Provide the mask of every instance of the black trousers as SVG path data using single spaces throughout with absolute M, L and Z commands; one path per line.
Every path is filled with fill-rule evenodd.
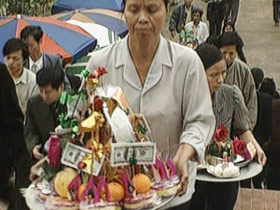
M 210 35 L 220 35 L 222 26 L 222 23 L 224 19 L 224 11 L 225 7 L 224 6 L 224 2 L 215 2 L 211 3 L 208 3 L 207 10 L 207 18 L 209 21 Z
M 188 207 L 190 206 L 190 202 L 185 202 L 187 203 L 184 203 L 178 206 L 167 209 L 169 210 L 192 210 Z
M 20 192 L 20 188 L 26 188 L 30 184 L 29 177 L 30 170 L 31 166 L 31 158 L 25 146 L 25 145 L 19 148 L 13 145 L 7 145 L 6 143 L 0 142 L 0 171 L 1 169 L 0 178 L 0 196 L 5 199 L 9 198 L 9 203 L 10 205 L 8 209 L 17 210 L 23 210 L 27 209 L 24 199 Z M 15 171 L 15 186 L 12 191 L 12 195 L 8 196 L 9 189 L 8 182 L 12 171 Z
M 218 183 L 197 181 L 195 187 L 195 192 L 191 200 L 190 209 L 191 210 L 233 210 L 234 208 L 238 193 L 239 186 L 237 182 Z
M 275 23 L 279 23 L 280 15 L 280 0 L 273 0 L 273 18 Z
M 226 0 L 225 3 L 225 17 L 224 24 L 229 24 L 233 26 L 235 26 L 235 24 L 237 20 L 239 9 L 239 0 Z

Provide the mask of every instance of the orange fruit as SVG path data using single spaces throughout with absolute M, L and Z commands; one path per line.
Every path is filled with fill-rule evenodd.
M 108 187 L 109 189 L 111 202 L 117 202 L 121 201 L 124 197 L 124 193 L 125 195 L 124 189 L 122 185 L 116 182 L 110 182 L 108 185 Z
M 132 183 L 135 188 L 137 193 L 143 194 L 149 191 L 151 187 L 151 182 L 150 178 L 147 175 L 140 173 L 138 174 L 137 174 L 133 177 L 132 182 Z

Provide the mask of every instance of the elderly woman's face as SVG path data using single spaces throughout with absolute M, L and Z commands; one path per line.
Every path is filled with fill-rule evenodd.
M 159 36 L 162 29 L 164 25 L 166 18 L 166 10 L 164 0 L 126 0 L 124 12 L 125 17 L 130 35 L 130 36 L 134 36 L 138 38 L 142 38 L 146 39 L 155 36 Z

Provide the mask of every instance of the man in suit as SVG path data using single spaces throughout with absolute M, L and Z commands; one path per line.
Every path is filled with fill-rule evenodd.
M 22 31 L 21 30 L 20 37 L 28 46 L 29 53 L 30 55 L 25 64 L 26 69 L 27 68 L 36 74 L 41 68 L 45 67 L 54 66 L 54 64 L 59 63 L 62 67 L 62 61 L 60 57 L 54 54 L 42 52 L 40 46 L 41 41 L 42 43 L 43 32 L 40 26 L 34 26 L 28 25 L 30 26 L 26 26 Z
M 9 200 L 10 205 L 8 209 L 13 209 L 20 210 L 27 209 L 24 199 L 20 193 L 18 189 L 26 187 L 29 185 L 29 178 L 28 180 L 30 165 L 31 167 L 29 156 L 26 148 L 24 143 L 23 132 L 23 123 L 24 117 L 19 105 L 16 91 L 14 82 L 7 69 L 4 64 L 0 63 L 0 132 L 0 152 L 1 156 L 0 161 L 0 167 L 1 171 L 0 176 L 0 197 L 5 200 Z M 8 181 L 13 167 L 15 170 L 15 191 L 14 195 L 9 198 L 9 190 Z
M 59 124 L 58 115 L 61 113 L 66 111 L 65 105 L 60 104 L 59 101 L 61 94 L 63 90 L 72 90 L 77 91 L 80 86 L 80 78 L 75 76 L 66 75 L 60 65 L 57 65 L 53 67 L 46 67 L 37 72 L 36 78 L 36 82 L 39 87 L 40 94 L 32 98 L 28 101 L 27 108 L 26 116 L 25 135 L 25 140 L 29 151 L 34 159 L 38 160 L 44 157 L 44 145 L 50 136 L 50 132 L 54 132 L 54 130 Z

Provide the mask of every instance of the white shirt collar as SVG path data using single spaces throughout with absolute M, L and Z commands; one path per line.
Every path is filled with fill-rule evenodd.
M 37 61 L 33 61 L 30 55 L 29 58 L 29 64 L 30 64 L 29 66 L 30 70 L 36 74 L 39 69 L 41 69 L 43 66 L 43 52 L 40 57 Z M 33 66 L 35 63 L 36 67 L 37 65 L 36 72 L 34 71 L 33 70 Z
M 20 77 L 15 79 L 14 78 L 15 85 L 17 85 L 21 83 L 26 84 L 27 82 L 27 73 L 28 69 L 24 68 L 23 67 L 23 71 Z

